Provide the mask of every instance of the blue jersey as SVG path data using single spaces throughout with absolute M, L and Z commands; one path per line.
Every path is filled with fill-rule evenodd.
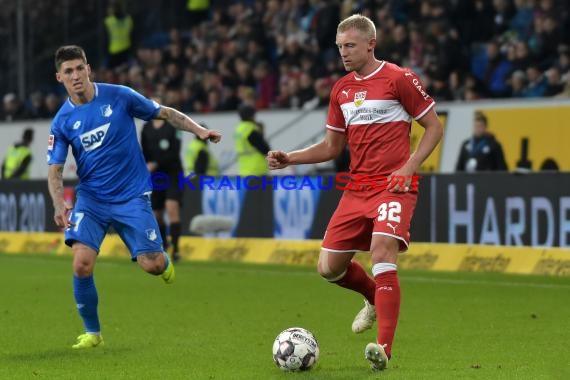
M 64 164 L 70 144 L 77 164 L 77 172 L 80 182 L 77 188 L 77 193 L 101 202 L 123 202 L 151 191 L 148 181 L 149 173 L 138 142 L 134 118 L 149 120 L 156 116 L 160 107 L 156 102 L 150 100 L 128 87 L 108 84 L 94 83 L 95 95 L 91 101 L 82 105 L 74 105 L 69 98 L 62 106 L 53 120 L 49 139 L 47 160 L 49 164 Z

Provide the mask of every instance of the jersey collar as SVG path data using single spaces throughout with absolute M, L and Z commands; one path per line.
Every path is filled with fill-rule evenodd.
M 373 76 L 379 72 L 384 66 L 386 62 L 387 61 L 382 61 L 379 67 L 371 73 L 364 77 L 359 77 L 355 72 L 354 74 L 354 78 L 359 81 L 361 80 L 365 80 Z
M 98 88 L 97 83 L 93 82 L 94 90 L 94 100 L 98 95 Z M 75 108 L 77 106 L 71 101 L 71 97 L 68 97 L 67 102 L 72 108 Z

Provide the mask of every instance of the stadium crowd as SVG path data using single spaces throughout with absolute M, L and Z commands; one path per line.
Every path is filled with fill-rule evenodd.
M 212 0 L 206 17 L 194 18 L 191 25 L 186 21 L 163 26 L 164 32 L 140 33 L 133 41 L 130 58 L 126 64 L 111 68 L 107 65 L 93 66 L 95 81 L 126 84 L 148 96 L 161 95 L 167 104 L 186 112 L 210 112 L 236 110 L 243 102 L 261 109 L 275 108 L 308 109 L 327 106 L 330 88 L 338 78 L 345 74 L 334 43 L 338 21 L 354 13 L 361 13 L 370 17 L 378 26 L 376 56 L 413 69 L 421 76 L 431 95 L 439 101 L 454 101 L 496 98 L 570 97 L 570 10 L 566 0 L 349 0 L 335 1 L 313 0 L 217 0 Z M 4 93 L 1 120 L 52 117 L 63 99 L 60 88 L 54 87 L 53 91 L 33 91 L 26 100 L 19 100 L 13 92 Z M 147 20 L 134 17 L 134 24 L 144 25 Z

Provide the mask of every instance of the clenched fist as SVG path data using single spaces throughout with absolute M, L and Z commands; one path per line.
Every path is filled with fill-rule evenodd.
M 281 151 L 269 151 L 265 159 L 268 161 L 268 166 L 270 170 L 281 169 L 287 167 L 290 163 L 289 155 L 285 152 Z

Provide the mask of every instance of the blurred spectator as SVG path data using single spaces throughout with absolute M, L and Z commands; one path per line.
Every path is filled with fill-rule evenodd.
M 561 45 L 559 48 L 559 52 L 557 60 L 555 62 L 554 67 L 557 67 L 560 71 L 562 73 L 566 73 L 570 72 L 570 49 L 568 45 Z
M 392 33 L 392 37 L 394 45 L 394 49 L 391 51 L 390 58 L 391 61 L 397 64 L 403 64 L 408 55 L 410 49 L 410 45 L 409 41 L 406 26 L 399 24 L 393 29 Z
M 543 95 L 550 97 L 555 95 L 561 92 L 564 87 L 559 69 L 556 67 L 552 67 L 545 72 L 546 82 L 546 89 Z
M 513 66 L 512 69 L 515 70 L 525 70 L 531 63 L 531 59 L 529 49 L 527 43 L 523 41 L 518 41 L 513 45 L 514 52 L 513 53 L 514 57 L 510 59 Z
M 130 15 L 126 11 L 124 2 L 120 0 L 115 0 L 109 4 L 108 14 L 104 21 L 107 34 L 108 42 L 107 52 L 108 54 L 108 61 L 107 65 L 111 70 L 127 63 L 130 58 L 130 52 L 132 44 L 131 39 L 131 35 L 133 28 L 133 21 Z
M 180 66 L 173 62 L 169 62 L 165 67 L 164 76 L 162 80 L 165 85 L 170 88 L 177 87 L 175 88 L 181 87 L 183 80 L 183 74 L 181 71 L 181 66 Z
M 285 108 L 296 109 L 300 108 L 301 102 L 299 91 L 299 78 L 296 76 L 292 76 L 286 81 L 282 81 L 280 84 L 280 94 L 277 100 L 278 107 Z
M 224 110 L 220 92 L 217 88 L 213 88 L 208 91 L 207 100 L 207 101 L 202 111 L 203 112 L 215 112 L 222 111 Z
M 254 107 L 255 106 L 256 98 L 255 92 L 253 88 L 252 87 L 244 86 L 239 86 L 237 92 L 238 97 L 240 106 L 241 105 L 249 105 Z
M 451 100 L 455 101 L 464 99 L 465 88 L 462 84 L 461 74 L 458 70 L 454 70 L 454 71 L 450 73 L 449 80 L 449 91 L 451 96 Z
M 124 63 L 119 69 L 94 69 L 97 80 L 130 85 L 148 96 L 165 94 L 169 87 L 180 88 L 184 109 L 191 112 L 203 109 L 235 110 L 240 103 L 255 104 L 257 108 L 312 108 L 318 93 L 317 81 L 322 78 L 335 78 L 345 74 L 334 42 L 338 21 L 350 13 L 357 12 L 371 17 L 378 25 L 376 51 L 378 56 L 412 68 L 430 87 L 438 99 L 466 100 L 503 97 L 540 96 L 527 69 L 536 64 L 548 88 L 543 93 L 549 95 L 558 89 L 547 82 L 555 73 L 548 70 L 556 66 L 561 79 L 569 72 L 570 20 L 567 0 L 413 0 L 400 1 L 314 0 L 261 1 L 257 0 L 180 0 L 179 12 L 169 2 L 156 2 L 150 16 L 147 1 L 129 2 L 130 28 L 124 5 L 126 0 L 108 0 L 114 13 L 109 15 L 117 25 L 119 45 L 137 48 L 135 57 L 129 61 L 119 53 L 118 63 L 109 61 L 109 68 Z M 30 15 L 30 22 L 44 34 L 36 37 L 38 51 L 43 51 L 46 44 L 59 44 L 55 25 L 62 25 L 64 16 L 56 14 L 40 1 Z M 96 23 L 75 12 L 73 18 L 95 30 Z M 84 5 L 94 14 L 93 4 L 79 0 L 68 0 L 70 7 Z M 517 87 L 523 79 L 521 73 L 528 78 L 529 90 L 523 93 Z M 132 41 L 126 38 L 134 27 L 132 19 L 143 26 L 140 35 L 133 29 Z M 153 18 L 151 30 L 147 30 L 148 18 Z M 49 88 L 35 81 L 37 88 Z M 210 106 L 208 98 L 217 103 Z
M 506 82 L 508 75 L 512 68 L 511 64 L 501 53 L 499 44 L 495 41 L 492 41 L 487 44 L 487 60 L 484 69 L 483 77 L 480 77 L 484 82 L 493 97 L 503 97 L 507 95 L 507 86 Z
M 521 70 L 516 70 L 511 76 L 509 80 L 510 95 L 514 97 L 523 97 L 525 93 L 525 89 L 527 84 L 526 81 L 526 74 Z
M 314 108 L 323 108 L 329 105 L 330 94 L 334 81 L 332 78 L 319 78 L 315 83 L 316 96 L 313 100 L 314 105 L 309 105 L 311 109 Z
M 234 135 L 235 141 L 235 150 L 238 156 L 239 175 L 244 176 L 252 175 L 257 176 L 267 174 L 268 169 L 265 157 L 270 149 L 269 145 L 264 137 L 264 130 L 263 125 L 255 120 L 256 109 L 253 106 L 245 104 L 239 107 L 238 112 L 241 120 L 237 127 Z
M 297 92 L 299 100 L 299 107 L 303 107 L 305 103 L 306 103 L 315 98 L 316 94 L 312 79 L 307 72 L 302 72 L 299 79 L 299 88 Z
M 236 82 L 238 86 L 244 86 L 248 87 L 255 88 L 256 84 L 255 77 L 254 79 L 249 63 L 244 59 L 239 57 L 234 60 L 234 68 L 237 75 L 236 78 Z
M 207 20 L 209 16 L 210 6 L 210 0 L 186 0 L 186 22 L 184 25 L 186 29 L 190 29 L 193 25 L 198 25 Z
M 317 10 L 313 18 L 312 29 L 319 49 L 325 57 L 337 54 L 334 42 L 336 38 L 336 30 L 337 26 L 340 21 L 340 7 L 336 1 L 318 1 L 316 8 Z
M 506 171 L 507 167 L 504 156 L 501 144 L 495 138 L 487 129 L 488 125 L 487 118 L 482 112 L 477 111 L 474 118 L 473 131 L 472 137 L 464 141 L 460 148 L 460 152 L 456 166 L 456 171 L 460 172 L 495 171 Z
M 125 84 L 128 86 L 141 93 L 148 93 L 151 91 L 145 85 L 143 73 L 141 66 L 134 65 L 129 68 L 127 75 L 127 80 Z
M 230 111 L 237 110 L 240 103 L 240 99 L 237 95 L 236 89 L 233 87 L 224 86 L 222 89 L 222 95 L 221 93 L 222 98 L 221 107 L 222 110 L 232 110 Z
M 1 168 L 2 179 L 29 179 L 30 170 L 30 166 L 32 159 L 32 153 L 30 146 L 33 141 L 34 135 L 34 130 L 30 128 L 24 130 L 22 137 L 22 141 L 14 144 L 8 149 Z M 49 142 L 48 144 L 48 150 L 49 148 Z M 53 140 L 51 142 L 53 145 Z
M 465 42 L 469 44 L 478 42 L 480 43 L 489 41 L 493 37 L 493 33 L 495 29 L 494 14 L 490 1 L 480 0 L 474 0 L 472 1 L 462 1 L 458 2 L 457 15 L 461 21 L 462 34 Z
M 539 58 L 541 63 L 549 65 L 553 63 L 553 58 L 558 54 L 558 46 L 562 44 L 563 40 L 563 34 L 558 19 L 552 14 L 550 13 L 545 15 L 542 24 L 542 29 L 539 36 L 540 40 L 540 51 Z M 567 9 L 565 13 L 569 13 Z
M 193 140 L 188 143 L 185 152 L 185 165 L 186 173 L 194 173 L 197 175 L 202 175 L 215 176 L 219 175 L 218 163 L 215 157 L 211 152 L 208 146 L 208 140 L 203 140 L 196 136 Z M 206 129 L 208 127 L 203 123 L 199 124 Z
M 20 100 L 18 98 L 15 93 L 6 93 L 3 98 L 3 108 L 2 121 L 13 121 L 27 119 L 29 118 L 29 116 Z
M 412 70 L 417 72 L 422 70 L 424 57 L 424 53 L 425 43 L 424 36 L 414 24 L 411 28 L 409 38 L 410 42 L 408 54 L 408 60 L 407 64 Z
M 438 102 L 443 101 L 448 101 L 453 99 L 453 95 L 447 85 L 446 79 L 443 73 L 434 73 L 432 79 L 430 76 L 429 80 L 425 80 L 424 83 L 426 85 L 428 93 Z
M 494 22 L 494 35 L 499 36 L 508 31 L 510 25 L 510 21 L 513 17 L 515 13 L 515 8 L 511 0 L 493 0 L 494 16 L 493 20 Z
M 482 98 L 482 95 L 485 90 L 483 83 L 477 78 L 473 74 L 468 74 L 465 79 L 464 88 L 464 100 L 471 100 L 478 99 Z
M 182 44 L 179 40 L 170 43 L 167 48 L 164 54 L 163 59 L 163 64 L 168 64 L 173 63 L 181 69 L 185 67 L 189 64 L 188 58 L 184 54 Z
M 261 61 L 254 67 L 253 75 L 257 83 L 256 90 L 256 109 L 265 109 L 274 105 L 276 93 L 276 84 L 277 80 L 274 74 L 270 70 L 269 64 L 265 61 Z
M 58 111 L 61 105 L 61 102 L 58 96 L 52 93 L 51 93 L 46 96 L 45 101 L 45 106 L 47 113 L 49 117 L 54 117 Z
M 182 101 L 183 103 L 182 93 L 179 87 L 167 87 L 165 92 L 164 95 L 164 104 L 170 107 L 176 108 L 177 109 L 182 108 Z
M 564 79 L 564 86 L 562 91 L 554 96 L 557 98 L 570 98 L 570 73 L 567 73 L 563 79 Z
M 516 37 L 523 41 L 528 39 L 532 31 L 531 27 L 533 18 L 533 6 L 534 0 L 514 0 L 515 11 L 514 15 L 510 21 L 510 29 L 514 32 Z
M 46 107 L 45 102 L 44 95 L 40 91 L 36 91 L 30 96 L 28 108 L 29 117 L 33 119 L 42 119 L 47 118 L 51 116 Z
M 547 88 L 547 83 L 545 78 L 540 70 L 539 65 L 533 64 L 527 68 L 526 73 L 527 78 L 528 82 L 527 86 L 524 91 L 524 97 L 541 97 L 545 95 Z

